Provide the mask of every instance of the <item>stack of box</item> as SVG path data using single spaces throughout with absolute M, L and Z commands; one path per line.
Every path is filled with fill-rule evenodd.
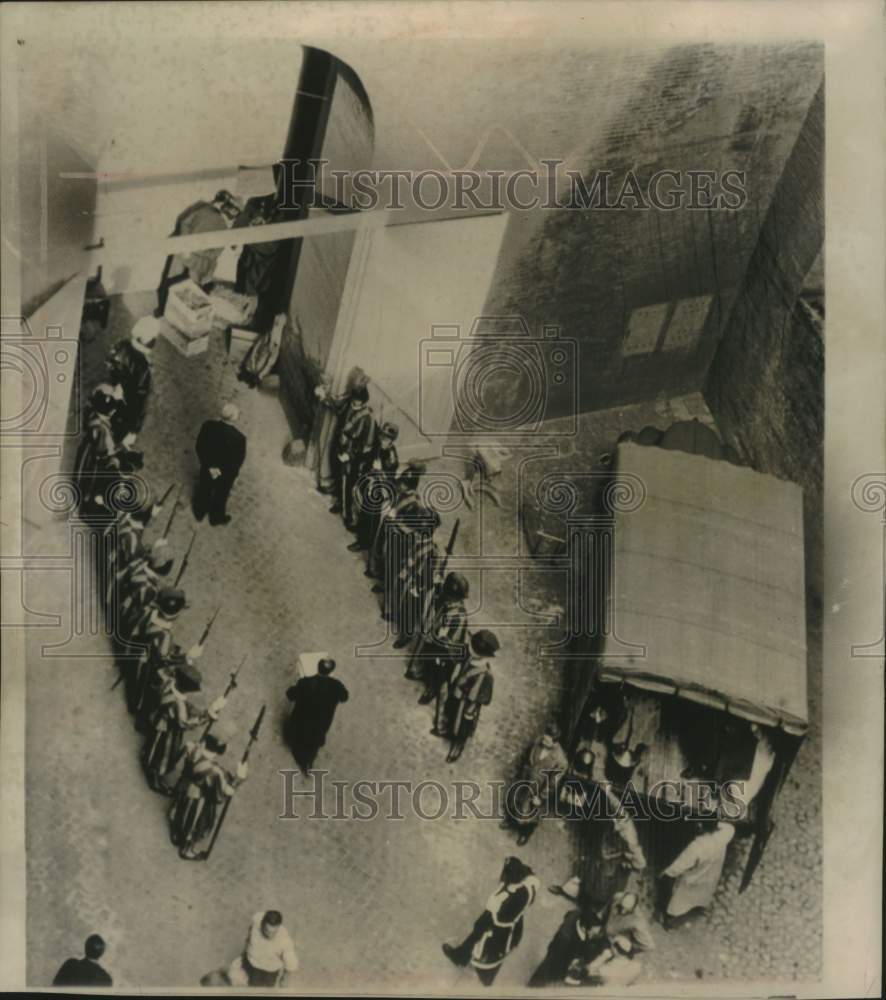
M 209 297 L 213 307 L 213 325 L 216 329 L 225 330 L 233 326 L 245 326 L 252 320 L 257 306 L 257 297 L 253 295 L 246 295 L 240 294 L 223 285 L 217 285 L 211 292 Z
M 208 348 L 213 319 L 213 307 L 210 298 L 191 279 L 170 286 L 163 318 L 165 322 L 162 331 L 163 336 L 181 353 L 186 356 L 194 356 L 204 353 Z

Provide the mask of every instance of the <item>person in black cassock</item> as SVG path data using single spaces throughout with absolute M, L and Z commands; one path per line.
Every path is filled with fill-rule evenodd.
M 112 977 L 106 972 L 98 962 L 105 950 L 105 941 L 97 934 L 91 934 L 85 942 L 85 954 L 83 958 L 69 958 L 60 967 L 52 983 L 56 987 L 113 987 Z
M 312 767 L 318 751 L 325 743 L 326 736 L 332 723 L 337 705 L 346 702 L 349 697 L 348 689 L 338 680 L 330 676 L 335 668 L 335 661 L 326 657 L 319 661 L 317 675 L 302 677 L 287 690 L 287 698 L 294 703 L 287 727 L 287 740 L 297 763 L 302 771 L 306 772 Z
M 225 525 L 232 519 L 226 512 L 226 503 L 246 455 L 246 436 L 234 426 L 239 416 L 239 411 L 233 403 L 226 403 L 222 410 L 221 420 L 207 420 L 202 426 L 196 442 L 196 451 L 200 464 L 199 478 L 192 505 L 194 516 L 201 521 L 208 512 L 210 525 Z

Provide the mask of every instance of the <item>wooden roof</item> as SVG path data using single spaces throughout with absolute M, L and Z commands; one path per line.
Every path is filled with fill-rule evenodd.
M 626 443 L 618 446 L 616 473 L 640 478 L 647 494 L 639 509 L 616 515 L 614 573 L 611 590 L 616 640 L 605 641 L 599 679 L 622 680 L 644 689 L 677 694 L 770 725 L 780 725 L 798 735 L 807 727 L 806 643 L 802 491 L 795 484 L 702 455 Z M 625 643 L 641 644 L 647 648 L 625 656 Z

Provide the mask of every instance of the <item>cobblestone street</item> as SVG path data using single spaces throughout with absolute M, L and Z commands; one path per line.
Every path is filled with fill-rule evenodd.
M 145 451 L 144 477 L 158 493 L 179 482 L 185 499 L 169 538 L 177 558 L 197 532 L 184 585 L 190 602 L 174 632 L 187 649 L 217 606 L 222 609 L 199 667 L 210 699 L 223 692 L 230 671 L 249 654 L 224 714 L 237 730 L 225 759 L 233 768 L 262 703 L 268 706 L 264 727 L 250 758 L 250 776 L 233 800 L 222 834 L 207 864 L 182 862 L 168 840 L 165 799 L 149 791 L 138 763 L 139 741 L 126 710 L 104 636 L 82 637 L 60 658 L 40 657 L 41 645 L 55 641 L 48 629 L 31 633 L 27 685 L 28 981 L 32 987 L 48 986 L 58 965 L 95 930 L 109 942 L 105 964 L 121 987 L 171 987 L 193 984 L 237 955 L 253 912 L 277 907 L 294 937 L 301 964 L 293 986 L 300 991 L 480 992 L 474 972 L 456 970 L 439 947 L 464 935 L 484 906 L 506 855 L 518 852 L 496 819 L 421 820 L 406 806 L 403 820 L 309 819 L 310 798 L 299 799 L 300 819 L 282 820 L 284 782 L 278 771 L 295 766 L 280 734 L 299 652 L 328 649 L 351 696 L 339 710 L 317 766 L 339 781 L 508 781 L 523 750 L 558 708 L 564 693 L 557 663 L 537 653 L 543 634 L 532 616 L 558 605 L 558 593 L 539 586 L 522 622 L 514 621 L 515 574 L 499 569 L 482 574 L 483 623 L 503 622 L 493 704 L 484 711 L 477 736 L 454 766 L 445 763 L 446 745 L 430 735 L 431 710 L 416 703 L 422 689 L 403 677 L 404 660 L 393 651 L 359 555 L 346 550 L 351 538 L 306 470 L 287 466 L 280 457 L 290 435 L 272 380 L 259 391 L 244 388 L 216 333 L 208 353 L 186 360 L 161 338 L 155 350 L 154 392 L 138 447 Z M 749 841 L 734 845 L 710 917 L 668 934 L 654 924 L 657 949 L 644 964 L 649 979 L 728 977 L 815 978 L 820 966 L 821 909 L 820 630 L 816 624 L 809 636 L 810 729 L 774 810 L 776 828 L 750 888 L 737 894 Z M 197 468 L 193 448 L 199 426 L 228 399 L 236 400 L 250 450 L 230 500 L 231 525 L 216 528 L 196 523 L 187 504 Z M 538 872 L 543 888 L 527 919 L 524 941 L 503 967 L 493 989 L 509 993 L 522 989 L 564 914 L 565 903 L 543 889 L 571 874 L 578 831 L 550 820 L 519 853 Z M 622 430 L 707 414 L 699 396 L 589 414 L 573 461 L 607 449 Z M 447 513 L 442 538 L 456 513 L 462 518 L 458 554 L 514 552 L 513 496 L 503 489 L 503 506 Z M 108 332 L 82 348 L 85 386 L 98 382 L 106 349 L 154 306 L 152 294 L 114 298 Z M 35 573 L 27 596 L 33 611 L 56 611 L 65 594 L 57 577 Z M 355 656 L 356 647 L 379 642 L 379 656 Z M 429 791 L 424 804 L 433 812 L 437 798 Z M 307 792 L 312 782 L 298 777 L 296 787 Z

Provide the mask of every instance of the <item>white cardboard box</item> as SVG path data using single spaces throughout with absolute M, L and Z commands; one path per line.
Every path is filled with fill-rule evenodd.
M 209 349 L 209 332 L 195 336 L 188 335 L 165 321 L 161 321 L 160 335 L 170 342 L 181 354 L 187 357 L 196 356 L 204 353 Z
M 199 337 L 210 332 L 212 325 L 213 307 L 210 299 L 194 281 L 186 280 L 172 285 L 169 289 L 163 318 L 170 325 L 188 337 Z

